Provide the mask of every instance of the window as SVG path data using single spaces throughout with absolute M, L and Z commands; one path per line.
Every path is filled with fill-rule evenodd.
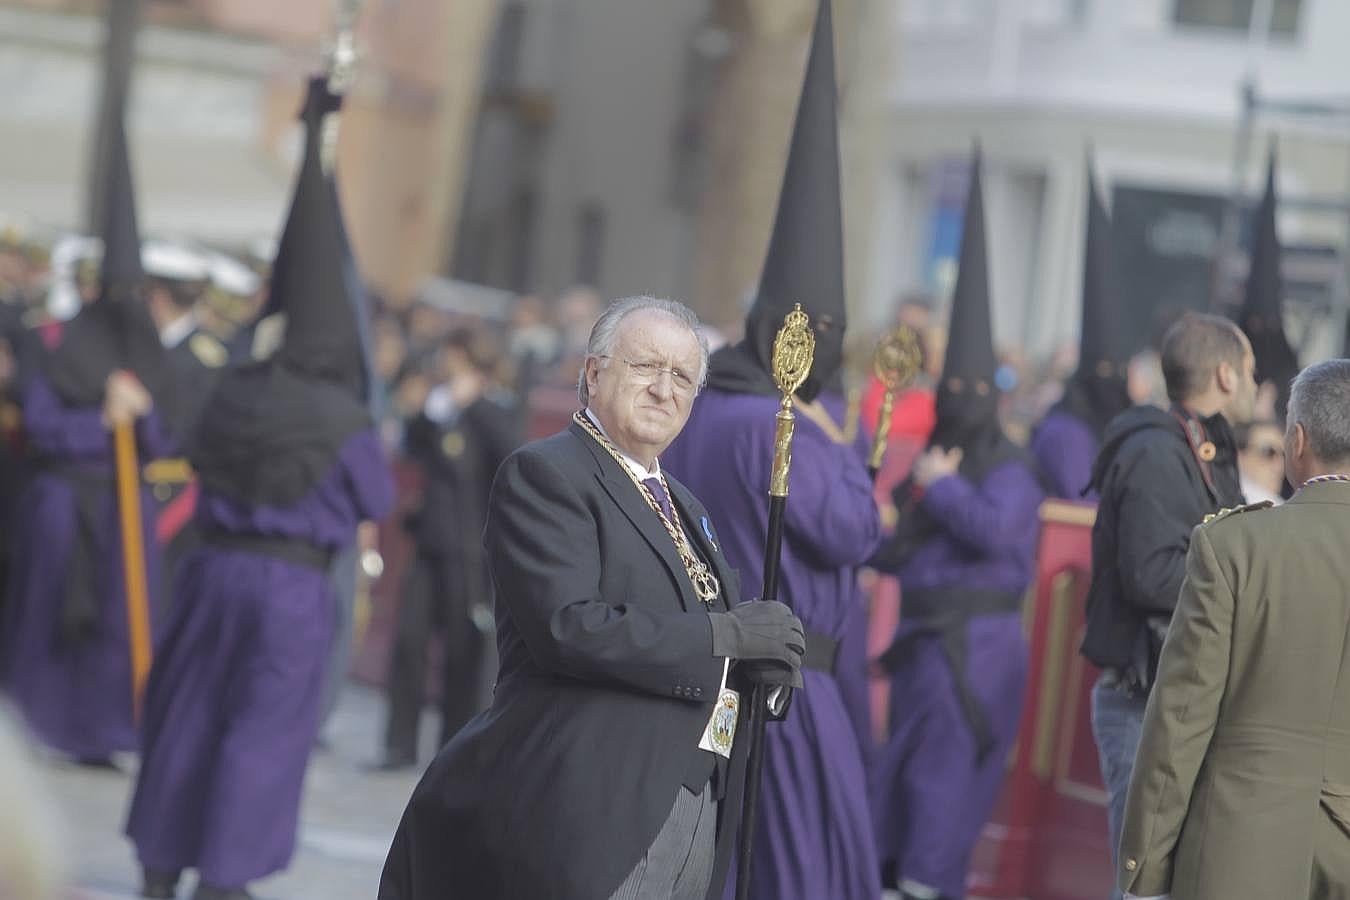
M 602 267 L 606 234 L 606 218 L 604 209 L 595 201 L 584 203 L 578 214 L 578 254 L 576 274 L 576 283 L 595 286 L 602 284 Z
M 1246 32 L 1250 27 L 1257 0 L 1175 0 L 1173 20 L 1176 25 L 1232 30 Z M 1302 0 L 1270 0 L 1273 4 L 1270 30 L 1272 35 L 1289 37 L 1297 34 L 1302 4 Z

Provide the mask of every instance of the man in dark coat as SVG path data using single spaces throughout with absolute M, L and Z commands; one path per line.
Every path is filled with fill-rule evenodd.
M 496 588 L 500 669 L 493 705 L 451 739 L 418 785 L 393 840 L 380 887 L 380 900 L 436 900 L 451 895 L 487 900 L 545 897 L 555 900 L 712 900 L 722 893 L 737 825 L 746 740 L 736 733 L 746 683 L 798 684 L 804 641 L 801 622 L 777 601 L 738 604 L 738 578 L 726 562 L 703 505 L 664 472 L 657 459 L 682 428 L 706 370 L 708 350 L 692 311 L 675 302 L 636 298 L 612 304 L 592 330 L 578 393 L 583 407 L 566 431 L 518 450 L 503 463 L 493 486 L 485 535 L 488 563 Z
M 447 381 L 430 392 L 424 408 L 409 424 L 405 433 L 405 452 L 421 467 L 424 477 L 421 503 L 406 523 L 416 548 L 401 600 L 389 682 L 389 713 L 384 770 L 401 768 L 415 764 L 429 641 L 432 631 L 441 631 L 444 647 L 440 705 L 442 715 L 441 746 L 488 704 L 488 686 L 496 666 L 489 657 L 493 640 L 491 586 L 482 553 L 482 535 L 492 479 L 504 458 L 519 445 L 519 415 L 507 397 L 492 387 L 491 373 L 498 360 L 488 335 L 465 328 L 452 331 L 444 349 Z
M 1157 658 L 1181 586 L 1192 529 L 1210 513 L 1242 503 L 1232 426 L 1250 419 L 1255 401 L 1254 359 L 1249 342 L 1235 324 L 1221 317 L 1191 314 L 1174 324 L 1163 337 L 1161 356 L 1171 407 L 1167 411 L 1143 405 L 1118 416 L 1109 426 L 1092 477 L 1101 499 L 1093 530 L 1093 577 L 1088 597 L 1087 624 L 1081 653 L 1104 671 L 1092 691 L 1092 725 L 1110 801 L 1111 847 L 1116 850 L 1129 780 Z

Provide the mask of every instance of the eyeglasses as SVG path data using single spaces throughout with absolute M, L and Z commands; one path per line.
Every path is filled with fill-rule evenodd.
M 687 396 L 694 394 L 698 386 L 688 374 L 677 368 L 663 366 L 654 362 L 634 361 L 624 357 L 614 357 L 607 355 L 596 355 L 601 359 L 619 359 L 626 364 L 637 382 L 644 385 L 649 385 L 658 381 L 662 374 L 670 374 L 673 389 L 676 393 Z

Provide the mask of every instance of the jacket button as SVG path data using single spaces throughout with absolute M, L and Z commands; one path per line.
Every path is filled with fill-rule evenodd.
M 694 695 L 697 696 L 701 696 L 702 692 L 701 688 L 697 687 L 694 690 Z
M 1130 858 L 1125 861 L 1125 869 L 1130 872 L 1136 871 L 1138 867 L 1138 862 L 1135 858 Z

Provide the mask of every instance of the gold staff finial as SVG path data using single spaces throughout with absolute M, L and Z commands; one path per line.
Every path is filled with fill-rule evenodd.
M 879 341 L 873 356 L 873 370 L 885 389 L 879 414 L 868 466 L 875 472 L 880 468 L 888 441 L 895 394 L 913 380 L 920 368 L 922 359 L 918 337 L 912 329 L 901 324 Z
M 772 356 L 772 374 L 782 397 L 779 411 L 776 415 L 775 451 L 770 488 L 770 496 L 783 497 L 788 496 L 788 475 L 791 459 L 791 445 L 795 422 L 792 406 L 792 397 L 809 375 L 814 357 L 815 339 L 808 316 L 799 303 L 785 317 L 783 325 L 775 337 Z

